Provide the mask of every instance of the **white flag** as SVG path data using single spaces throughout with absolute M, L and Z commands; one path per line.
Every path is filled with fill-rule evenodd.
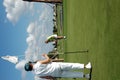
M 5 56 L 1 57 L 1 58 L 10 62 L 16 64 L 18 63 L 18 57 L 16 56 L 10 56 L 9 55 Z

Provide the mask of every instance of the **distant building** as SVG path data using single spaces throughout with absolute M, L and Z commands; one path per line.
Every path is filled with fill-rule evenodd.
M 63 0 L 24 0 L 22 1 L 34 2 L 38 2 L 51 3 L 62 3 Z

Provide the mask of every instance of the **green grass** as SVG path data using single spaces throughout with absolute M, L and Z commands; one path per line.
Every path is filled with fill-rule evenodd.
M 63 4 L 64 12 L 64 25 L 63 34 L 67 36 L 67 40 L 64 40 L 64 51 L 67 52 L 72 51 L 76 51 L 88 49 L 90 51 L 87 53 L 82 53 L 64 54 L 64 56 L 63 56 L 66 62 L 77 62 L 86 63 L 89 61 L 93 62 L 92 63 L 93 69 L 92 76 L 92 80 L 120 80 L 120 75 L 119 77 L 120 71 L 120 67 L 119 69 L 120 63 L 119 65 L 120 58 L 119 60 L 120 52 L 120 35 L 119 37 L 120 31 L 120 4 L 120 0 L 64 0 Z M 71 79 L 61 79 L 64 80 L 73 80 Z M 86 80 L 84 79 L 77 79 L 80 80 Z

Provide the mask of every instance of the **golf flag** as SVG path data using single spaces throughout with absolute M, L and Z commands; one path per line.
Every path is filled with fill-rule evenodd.
M 10 56 L 9 55 L 5 56 L 1 57 L 1 58 L 10 62 L 16 64 L 18 63 L 18 57 L 16 56 Z

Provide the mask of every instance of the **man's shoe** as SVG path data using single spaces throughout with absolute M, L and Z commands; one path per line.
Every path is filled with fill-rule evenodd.
M 90 74 L 85 74 L 85 78 L 89 79 L 90 78 Z
M 91 69 L 91 63 L 90 62 L 85 66 L 87 69 Z

